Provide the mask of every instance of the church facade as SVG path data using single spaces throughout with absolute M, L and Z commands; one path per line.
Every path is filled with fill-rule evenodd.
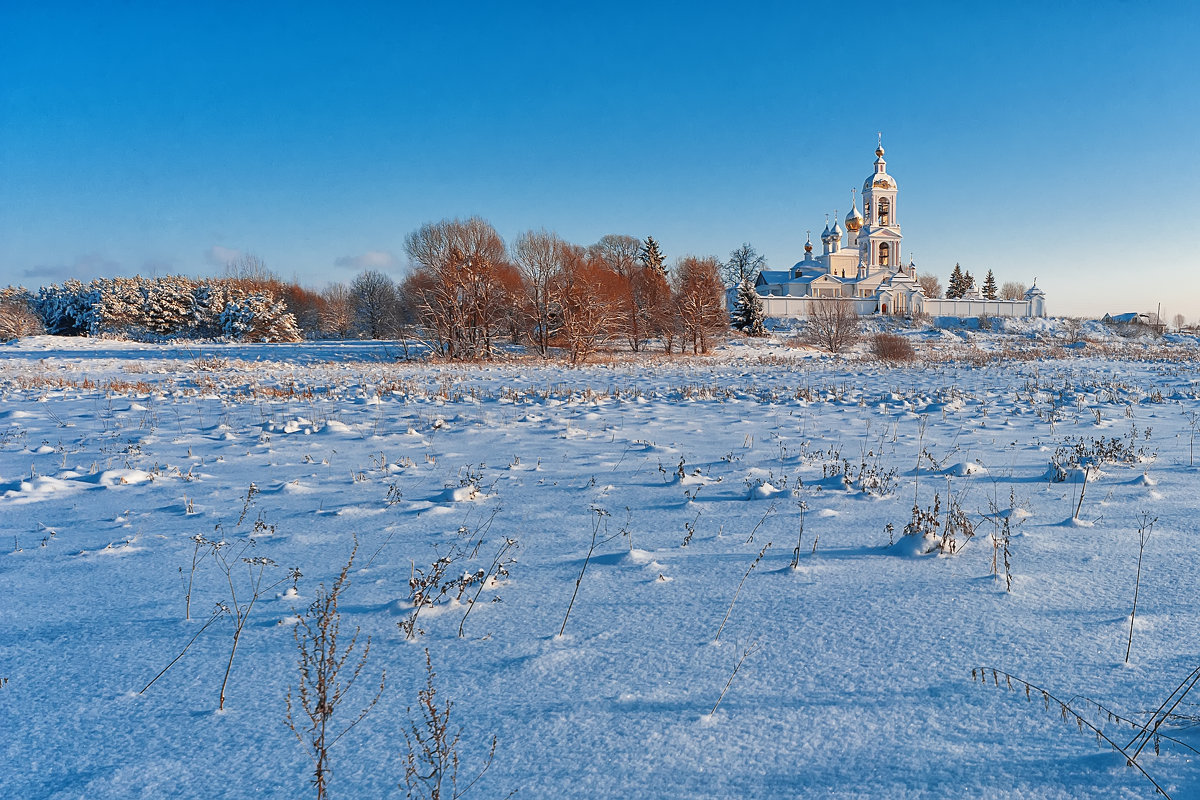
M 763 270 L 755 283 L 767 317 L 807 318 L 814 303 L 830 300 L 850 304 L 859 315 L 874 314 L 908 316 L 924 313 L 936 316 L 992 316 L 1021 317 L 1044 316 L 1044 294 L 1034 284 L 1021 301 L 985 300 L 977 294 L 956 300 L 926 298 L 917 280 L 916 267 L 911 259 L 906 266 L 901 259 L 902 236 L 898 213 L 898 184 L 888 172 L 881 141 L 875 152 L 874 170 L 862 184 L 862 212 L 854 199 L 843 230 L 835 216 L 832 229 L 827 222 L 821 236 L 822 252 L 816 256 L 810 234 L 803 259 L 788 270 Z

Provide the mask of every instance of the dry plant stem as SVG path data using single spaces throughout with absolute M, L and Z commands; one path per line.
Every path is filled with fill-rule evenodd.
M 1142 729 L 1129 743 L 1126 748 L 1132 746 L 1140 738 L 1144 738 L 1134 752 L 1133 758 L 1137 757 L 1146 744 L 1153 739 L 1162 723 L 1172 714 L 1174 710 L 1200 680 L 1200 666 L 1190 672 L 1172 691 L 1151 716 L 1152 726 L 1149 721 Z
M 202 546 L 211 544 L 201 535 L 197 534 L 193 537 L 194 545 L 194 549 L 185 598 L 185 620 L 190 620 L 190 605 L 195 574 L 199 565 L 212 551 L 206 548 L 201 555 L 201 550 Z
M 473 536 L 477 535 L 478 538 L 474 540 L 474 545 L 470 553 L 469 558 L 474 559 L 478 554 L 478 552 L 495 519 L 502 509 L 499 505 L 492 509 L 491 513 L 487 519 L 477 528 Z
M 919 420 L 918 454 L 916 465 L 914 472 L 914 506 L 918 505 L 919 474 L 922 456 L 924 452 L 923 441 L 928 420 L 928 414 L 922 414 Z
M 759 645 L 752 645 L 744 649 L 727 682 L 721 692 L 709 716 L 713 716 L 716 712 L 737 673 L 748 656 L 757 651 Z
M 776 502 L 772 500 L 772 502 L 762 517 L 752 530 L 749 535 L 746 541 L 747 544 L 752 543 L 755 533 L 772 513 L 773 514 L 776 508 Z
M 562 636 L 586 570 L 595 549 L 602 541 L 598 541 L 602 522 L 605 524 L 605 532 L 607 532 L 605 519 L 608 515 L 608 511 L 592 506 L 591 511 L 593 515 L 592 524 L 592 538 L 580 574 L 576 581 L 573 593 L 558 636 Z M 603 541 L 607 541 L 611 537 L 606 537 Z
M 1132 754 L 1128 752 L 1128 746 L 1123 747 L 1110 738 L 1101 730 L 1048 690 L 1000 670 L 985 667 L 972 669 L 972 678 L 986 685 L 988 676 L 991 676 L 994 684 L 999 687 L 999 677 L 1005 677 L 1007 687 L 1011 690 L 1014 681 L 1024 688 L 1028 700 L 1031 691 L 1040 694 L 1047 709 L 1053 704 L 1057 704 L 1060 715 L 1064 718 L 1071 717 L 1081 729 L 1086 727 L 1115 750 L 1125 756 L 1127 765 L 1135 768 L 1151 783 L 1158 792 L 1170 800 L 1170 796 L 1136 760 L 1141 750 L 1141 746 Z M 1200 670 L 1193 674 L 1200 676 Z
M 479 585 L 475 595 L 470 602 L 458 628 L 458 635 L 461 639 L 464 635 L 464 627 L 466 620 L 491 576 L 495 574 L 497 568 L 502 562 L 504 556 L 509 550 L 517 545 L 514 539 L 506 538 L 494 558 L 483 580 L 479 581 Z
M 750 565 L 738 585 L 731 603 L 714 639 L 714 644 L 719 642 L 720 636 L 731 613 L 742 588 L 749 575 L 761 561 L 770 547 L 772 543 L 768 542 L 760 551 L 758 555 Z
M 1072 518 L 1078 520 L 1088 480 L 1090 473 L 1090 467 L 1084 466 L 1083 479 L 1078 500 L 1078 503 Z
M 1139 539 L 1139 551 L 1135 582 L 1135 588 L 1125 660 L 1125 664 L 1129 663 L 1136 611 L 1140 586 L 1140 579 L 1144 550 L 1148 541 L 1157 518 L 1151 519 L 1148 512 L 1142 512 L 1138 531 Z
M 793 557 L 790 565 L 793 570 L 798 568 L 804 530 L 804 513 L 807 508 L 806 504 L 803 500 L 799 502 L 800 519 L 799 520 L 799 529 L 797 545 L 793 552 Z M 815 542 L 814 544 L 814 552 L 815 550 Z
M 357 626 L 347 645 L 339 645 L 340 621 L 339 599 L 349 584 L 347 577 L 358 549 L 357 538 L 349 559 L 330 590 L 319 588 L 304 617 L 297 621 L 293 633 L 299 653 L 299 684 L 295 691 L 289 689 L 286 699 L 286 723 L 296 737 L 309 751 L 314 763 L 313 781 L 319 800 L 325 800 L 331 771 L 329 764 L 329 750 L 347 733 L 363 720 L 376 705 L 384 689 L 386 674 L 382 671 L 377 692 L 352 721 L 335 734 L 330 728 L 340 705 L 361 674 L 370 653 L 370 637 L 353 667 L 346 668 L 356 646 L 359 630 Z M 299 726 L 293 712 L 298 704 L 309 724 Z
M 267 566 L 275 566 L 274 562 L 264 557 L 245 558 L 240 556 L 254 543 L 251 539 L 238 551 L 238 556 L 227 560 L 219 548 L 213 552 L 226 578 L 230 593 L 231 609 L 234 616 L 234 630 L 230 653 L 225 670 L 221 686 L 218 710 L 223 710 L 228 682 L 241 636 L 254 606 L 260 597 L 286 581 L 290 576 L 286 575 L 268 586 L 263 586 L 265 570 Z M 250 598 L 244 603 L 239 600 L 233 572 L 239 560 L 247 565 L 250 590 Z
M 411 721 L 408 730 L 403 731 L 406 748 L 404 755 L 404 787 L 409 798 L 427 798 L 431 800 L 455 800 L 467 794 L 489 769 L 494 759 L 498 739 L 494 735 L 484 765 L 470 782 L 460 790 L 457 781 L 460 760 L 458 749 L 461 731 L 451 731 L 452 701 L 447 700 L 444 706 L 439 708 L 430 654 L 426 648 L 426 686 L 417 693 L 422 716 L 421 725 Z
M 214 610 L 212 615 L 187 643 L 178 655 L 177 655 L 152 679 L 137 693 L 141 694 L 146 691 L 176 663 L 180 660 L 197 638 L 218 618 L 228 610 L 225 606 L 218 604 Z

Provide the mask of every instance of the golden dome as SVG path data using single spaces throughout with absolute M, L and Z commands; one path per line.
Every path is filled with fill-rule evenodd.
M 847 215 L 845 220 L 847 229 L 853 233 L 861 229 L 864 219 L 855 204 Z

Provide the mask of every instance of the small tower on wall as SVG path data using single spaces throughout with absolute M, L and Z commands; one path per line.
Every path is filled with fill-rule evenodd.
M 858 240 L 868 274 L 883 270 L 894 271 L 900 266 L 900 249 L 902 237 L 897 218 L 897 204 L 898 184 L 887 172 L 881 137 L 876 152 L 874 171 L 863 183 L 864 222 Z

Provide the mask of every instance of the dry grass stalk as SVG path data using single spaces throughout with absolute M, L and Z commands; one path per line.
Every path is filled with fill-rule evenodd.
M 384 689 L 386 673 L 381 671 L 378 689 L 355 718 L 338 731 L 332 725 L 340 706 L 363 671 L 370 652 L 371 643 L 368 637 L 360 655 L 352 662 L 359 634 L 357 626 L 346 645 L 339 642 L 341 616 L 338 601 L 349 584 L 348 576 L 358 548 L 357 539 L 350 557 L 330 589 L 319 587 L 304 616 L 296 622 L 293 632 L 299 654 L 298 666 L 300 677 L 296 690 L 289 689 L 286 699 L 286 723 L 301 744 L 305 746 L 314 762 L 313 783 L 319 800 L 326 798 L 331 771 L 328 751 L 347 733 L 362 721 L 376 705 Z

